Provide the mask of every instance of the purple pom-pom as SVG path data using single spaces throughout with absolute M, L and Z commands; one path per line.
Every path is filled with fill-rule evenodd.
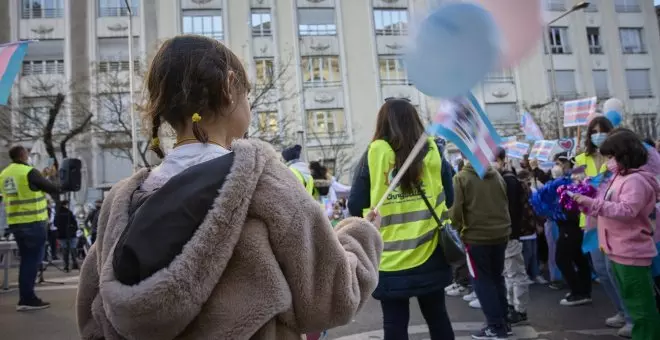
M 597 191 L 594 187 L 590 185 L 588 181 L 577 184 L 571 184 L 567 186 L 560 186 L 557 190 L 560 197 L 559 202 L 566 210 L 575 212 L 580 211 L 580 206 L 569 196 L 568 192 L 576 193 L 585 196 L 592 198 L 596 196 Z

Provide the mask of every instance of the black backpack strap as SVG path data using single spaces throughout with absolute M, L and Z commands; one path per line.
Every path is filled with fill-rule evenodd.
M 434 208 L 426 196 L 425 193 L 421 187 L 421 185 L 417 184 L 417 187 L 419 194 L 423 200 L 429 211 L 438 225 L 438 228 L 443 228 L 443 224 L 442 221 L 436 213 Z
M 140 202 L 134 193 L 131 206 L 138 206 L 130 216 L 126 227 L 118 240 L 113 258 L 113 266 L 116 278 L 124 284 L 133 286 L 169 265 L 174 258 L 181 253 L 184 246 L 193 236 L 211 208 L 231 169 L 234 159 L 234 153 L 228 154 L 189 168 L 167 181 L 164 186 L 153 192 Z

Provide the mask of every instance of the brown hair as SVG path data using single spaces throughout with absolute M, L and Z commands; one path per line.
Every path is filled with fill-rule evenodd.
M 191 122 L 195 139 L 203 143 L 208 142 L 208 135 L 193 116 L 205 117 L 212 120 L 224 109 L 232 104 L 231 95 L 241 95 L 249 92 L 250 86 L 245 70 L 240 60 L 232 51 L 216 40 L 198 35 L 181 35 L 165 41 L 153 59 L 145 81 L 145 87 L 148 93 L 148 100 L 146 114 L 152 125 L 151 135 L 153 139 L 151 149 L 161 158 L 165 157 L 157 138 L 161 123 L 165 121 L 178 132 Z
M 393 99 L 385 102 L 378 113 L 376 129 L 373 140 L 384 140 L 391 146 L 395 153 L 395 169 L 399 169 L 413 149 L 417 141 L 424 132 L 424 127 L 414 106 L 408 101 L 400 99 Z M 411 192 L 415 188 L 422 173 L 422 161 L 425 156 L 425 152 L 421 151 L 401 179 L 400 183 L 404 192 Z
M 586 154 L 590 156 L 595 154 L 598 149 L 591 140 L 591 135 L 593 134 L 593 130 L 598 126 L 602 133 L 608 133 L 613 130 L 613 126 L 611 122 L 605 116 L 599 116 L 594 118 L 590 121 L 588 125 L 587 132 L 585 140 L 585 146 Z
M 627 175 L 631 170 L 639 168 L 646 164 L 648 160 L 648 152 L 642 141 L 636 133 L 629 129 L 623 128 L 618 128 L 611 131 L 606 139 L 600 147 L 600 151 L 603 156 L 609 156 L 614 157 L 619 167 L 619 172 L 623 175 Z

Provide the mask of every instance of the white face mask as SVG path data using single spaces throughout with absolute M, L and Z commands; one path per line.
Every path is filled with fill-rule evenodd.
M 556 179 L 561 177 L 565 174 L 564 173 L 562 166 L 556 165 L 552 167 L 551 172 L 552 177 Z

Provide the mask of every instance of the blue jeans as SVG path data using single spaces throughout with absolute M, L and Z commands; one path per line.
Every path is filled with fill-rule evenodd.
M 40 265 L 44 256 L 45 244 L 47 237 L 47 233 L 46 229 L 47 225 L 46 221 L 38 222 L 11 225 L 10 230 L 13 234 L 18 245 L 20 256 L 19 279 L 19 304 L 32 302 L 37 299 L 34 290 L 35 283 Z
M 618 312 L 624 314 L 627 323 L 632 323 L 631 319 L 622 302 L 621 296 L 616 285 L 610 262 L 606 255 L 599 249 L 593 250 L 595 251 L 590 252 L 593 266 L 593 269 L 605 291 L 607 296 L 614 305 Z
M 526 270 L 528 275 L 532 280 L 539 276 L 540 274 L 539 264 L 537 239 L 529 239 L 525 240 L 521 240 L 523 247 L 523 255 L 525 262 Z
M 427 323 L 431 340 L 452 340 L 455 338 L 451 323 L 446 308 L 444 290 L 437 290 L 437 291 L 417 297 L 421 312 Z M 408 340 L 408 329 L 410 314 L 409 303 L 409 299 L 386 299 L 381 301 L 381 305 L 383 313 L 383 318 L 384 340 Z
M 478 245 L 470 244 L 466 245 L 468 256 L 469 265 L 474 273 L 473 280 L 474 290 L 480 303 L 488 325 L 499 330 L 506 326 L 506 322 L 508 309 L 507 294 L 503 272 L 504 268 L 505 254 L 507 242 L 495 245 Z
M 63 259 L 66 270 L 69 268 L 69 262 L 70 264 L 69 258 L 71 258 L 71 262 L 76 269 L 78 266 L 76 259 L 77 251 L 77 247 L 78 239 L 75 237 L 67 239 L 59 239 L 60 248 L 63 254 Z

